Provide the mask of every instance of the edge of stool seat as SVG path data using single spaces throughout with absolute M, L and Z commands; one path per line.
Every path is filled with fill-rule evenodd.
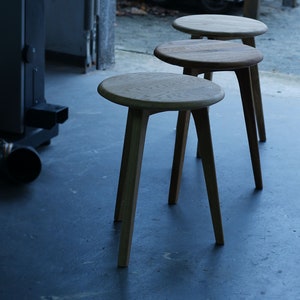
M 115 103 L 128 107 L 153 111 L 192 110 L 198 109 L 212 105 L 218 102 L 224 98 L 224 91 L 220 86 L 210 81 L 192 76 L 174 73 L 154 72 L 141 72 L 137 73 L 130 73 L 114 76 L 106 79 L 101 82 L 98 87 L 98 93 L 105 98 Z
M 200 36 L 220 38 L 238 39 L 245 38 L 253 37 L 264 34 L 268 29 L 267 25 L 262 22 L 258 20 L 246 17 L 240 16 L 225 15 L 209 14 L 197 14 L 195 15 L 190 15 L 177 18 L 173 21 L 172 25 L 176 30 L 196 36 Z
M 263 54 L 257 49 L 250 46 L 239 43 L 227 41 L 194 39 L 189 39 L 187 40 L 180 40 L 163 43 L 157 46 L 154 50 L 154 55 L 162 61 L 175 65 L 187 68 L 199 69 L 213 71 L 223 71 L 249 67 L 257 64 L 263 60 Z

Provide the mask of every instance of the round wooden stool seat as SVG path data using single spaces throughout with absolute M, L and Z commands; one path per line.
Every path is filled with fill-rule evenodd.
M 156 110 L 191 110 L 209 106 L 221 100 L 224 96 L 222 89 L 217 85 L 209 81 L 195 77 L 186 75 L 169 73 L 135 73 L 116 76 L 103 81 L 99 86 L 98 90 L 101 95 L 107 99 L 118 104 L 134 108 Z
M 222 39 L 240 39 L 257 36 L 265 33 L 268 29 L 266 25 L 262 22 L 254 19 L 243 17 L 238 16 L 206 14 L 199 15 L 193 15 L 181 17 L 176 19 L 172 24 L 174 28 L 178 30 L 196 37 L 201 37 L 203 36 L 211 38 Z
M 128 107 L 128 112 L 126 129 L 123 150 L 115 212 L 115 221 L 122 221 L 119 251 L 118 266 L 123 267 L 128 266 L 130 253 L 139 183 L 144 145 L 148 120 L 150 115 L 164 111 L 177 110 L 181 113 L 191 112 L 194 118 L 198 137 L 203 146 L 202 162 L 216 243 L 220 245 L 224 244 L 223 232 L 214 160 L 209 121 L 208 106 L 214 104 L 223 99 L 224 93 L 220 87 L 210 81 L 192 76 L 167 73 L 135 73 L 116 76 L 104 80 L 98 87 L 99 94 L 113 102 Z M 181 170 L 183 162 L 182 158 L 174 155 L 172 169 Z M 173 184 L 171 179 L 170 189 L 178 191 L 179 187 Z M 176 202 L 171 200 L 169 192 L 169 204 Z
M 156 47 L 154 51 L 155 56 L 167 63 L 180 66 L 185 68 L 198 69 L 202 72 L 229 71 L 252 66 L 260 62 L 264 58 L 261 52 L 255 48 L 243 44 L 224 41 L 214 40 L 191 39 L 189 40 L 181 40 L 164 43 Z

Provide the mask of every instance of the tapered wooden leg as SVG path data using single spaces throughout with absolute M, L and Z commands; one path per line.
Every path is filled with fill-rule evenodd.
M 250 67 L 251 75 L 251 79 L 253 92 L 253 96 L 255 111 L 257 126 L 259 137 L 260 142 L 265 142 L 266 140 L 266 132 L 265 128 L 264 117 L 262 101 L 259 78 L 258 66 L 257 65 Z
M 210 209 L 214 231 L 216 242 L 217 244 L 222 245 L 224 244 L 224 239 L 222 225 L 221 213 L 220 208 L 218 191 L 216 174 L 211 136 L 209 120 L 208 112 L 208 108 L 203 108 L 203 109 L 192 111 L 195 122 L 198 138 L 201 144 L 202 161 L 207 190 Z
M 123 156 L 122 161 L 120 175 L 124 177 L 119 179 L 122 185 L 119 189 L 119 197 L 118 201 L 119 211 L 121 207 L 122 222 L 120 241 L 118 263 L 118 267 L 127 267 L 129 262 L 130 253 L 134 223 L 138 190 L 143 152 L 144 147 L 147 124 L 149 116 L 149 112 L 129 108 L 127 122 L 124 144 Z
M 174 150 L 173 161 L 169 191 L 169 195 L 168 204 L 177 204 L 180 188 L 180 183 L 181 179 L 184 160 L 185 151 L 189 125 L 190 117 L 190 111 L 179 111 L 178 116 L 176 130 L 176 137 Z M 183 68 L 183 74 L 187 75 L 198 76 L 198 71 L 192 68 Z
M 259 19 L 260 13 L 260 0 L 248 0 L 244 1 L 244 6 L 243 13 L 244 17 L 247 17 L 255 19 Z
M 197 77 L 200 74 L 204 73 L 204 79 L 211 80 L 212 80 L 213 76 L 213 72 L 203 72 L 202 70 L 194 68 L 184 68 L 183 70 L 183 74 L 195 76 Z M 199 158 L 201 158 L 201 146 L 198 139 L 197 144 L 196 157 Z M 199 37 L 195 37 L 193 36 L 190 38 L 195 39 L 199 39 Z
M 176 130 L 176 137 L 174 150 L 173 163 L 172 168 L 168 203 L 171 204 L 177 204 L 180 188 L 180 184 L 182 173 L 185 152 L 188 132 L 190 116 L 190 111 L 179 111 L 178 116 Z
M 252 90 L 250 80 L 250 71 L 249 67 L 244 69 L 240 69 L 235 71 L 237 78 L 238 78 L 241 95 L 245 121 L 248 138 L 249 145 L 253 171 L 254 175 L 255 183 L 257 189 L 262 189 L 263 187 L 261 169 L 260 162 L 260 158 L 258 145 L 256 127 L 255 120 L 255 116 L 253 103 Z
M 124 195 L 124 191 L 126 174 L 128 162 L 128 158 L 130 150 L 130 142 L 131 142 L 129 138 L 125 138 L 130 134 L 129 113 L 129 109 L 128 111 L 127 124 L 125 134 L 121 164 L 119 178 L 118 188 L 116 202 L 115 207 L 114 220 L 117 222 L 122 220 L 122 207 Z
M 204 79 L 206 79 L 212 81 L 213 79 L 213 72 L 206 72 L 208 73 L 204 73 Z
M 201 158 L 202 157 L 201 152 L 201 143 L 199 142 L 199 138 L 197 144 L 197 149 L 196 156 L 197 158 Z M 208 73 L 204 73 L 204 79 L 206 79 L 212 81 L 213 77 L 213 72 L 206 72 Z
M 258 69 L 258 65 L 255 65 L 250 68 L 251 74 L 251 80 L 253 95 L 253 99 L 255 111 L 256 120 L 259 137 L 260 142 L 265 142 L 266 140 L 266 133 L 265 126 L 263 109 L 261 92 L 260 85 L 259 73 Z M 255 39 L 253 38 L 246 38 L 248 39 L 243 39 L 243 43 L 252 47 L 255 47 Z

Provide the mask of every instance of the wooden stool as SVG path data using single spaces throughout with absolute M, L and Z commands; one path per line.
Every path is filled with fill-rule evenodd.
M 241 39 L 244 44 L 255 47 L 255 37 L 265 33 L 268 29 L 266 25 L 260 21 L 250 18 L 226 15 L 210 15 L 203 14 L 199 15 L 193 15 L 181 17 L 175 20 L 172 25 L 176 29 L 180 31 L 191 35 L 192 40 L 206 37 L 210 39 L 225 40 Z M 253 99 L 255 107 L 256 119 L 260 142 L 266 142 L 266 135 L 263 111 L 262 101 L 258 68 L 256 64 L 250 67 L 251 73 L 251 79 L 253 94 Z M 246 6 L 254 5 L 254 3 L 250 4 L 250 0 L 249 3 L 245 3 L 245 13 L 249 10 Z M 205 78 L 212 79 L 212 74 L 210 73 L 205 74 Z
M 148 119 L 151 114 L 167 111 L 191 111 L 195 121 L 198 137 L 202 144 L 202 150 L 203 166 L 216 242 L 218 244 L 224 243 L 217 185 L 208 113 L 208 106 L 212 105 L 223 99 L 224 94 L 221 88 L 210 81 L 187 75 L 164 73 L 133 73 L 112 77 L 103 81 L 98 87 L 99 94 L 113 102 L 128 107 L 128 113 L 119 182 L 115 213 L 115 221 L 122 220 L 118 263 L 119 267 L 126 267 L 129 262 L 138 190 L 144 144 Z
M 263 187 L 257 138 L 254 109 L 253 107 L 251 81 L 250 74 L 250 67 L 256 64 L 262 60 L 263 56 L 257 49 L 243 44 L 224 41 L 210 40 L 194 40 L 190 39 L 170 42 L 159 45 L 154 51 L 155 56 L 163 61 L 171 64 L 180 66 L 184 68 L 184 74 L 197 75 L 203 73 L 219 71 L 234 71 L 237 77 L 239 84 L 245 120 L 255 182 L 256 188 L 261 189 Z M 175 147 L 174 160 L 171 181 L 169 202 L 173 203 L 177 201 L 178 197 L 187 135 L 189 123 L 189 111 L 179 113 L 177 125 L 176 143 Z M 198 147 L 198 157 L 202 149 Z

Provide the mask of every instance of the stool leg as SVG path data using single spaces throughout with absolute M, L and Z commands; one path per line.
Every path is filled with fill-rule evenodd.
M 202 157 L 201 152 L 201 145 L 198 139 L 197 145 L 197 149 L 196 156 L 197 158 L 201 158 Z M 204 79 L 206 79 L 212 81 L 213 79 L 213 72 L 207 72 L 209 73 L 204 73 Z
M 266 133 L 265 128 L 264 117 L 262 101 L 260 86 L 259 77 L 258 67 L 257 65 L 250 67 L 251 75 L 251 80 L 252 84 L 255 110 L 256 115 L 256 119 L 260 142 L 265 142 L 266 140 Z
M 260 85 L 259 73 L 258 69 L 258 65 L 257 65 L 250 67 L 251 73 L 251 78 L 253 94 L 253 98 L 256 117 L 257 126 L 259 137 L 260 142 L 265 142 L 266 140 L 266 134 L 263 109 L 261 92 Z M 253 38 L 248 38 L 242 40 L 244 44 L 248 45 L 252 47 L 255 47 L 255 39 Z
M 257 189 L 262 189 L 263 187 L 261 171 L 260 162 L 260 158 L 257 137 L 254 108 L 253 103 L 252 91 L 250 77 L 250 68 L 246 68 L 244 69 L 240 69 L 235 71 L 239 84 L 244 114 L 249 145 L 253 171 L 254 175 L 255 183 Z
M 171 178 L 169 192 L 169 197 L 168 204 L 177 204 L 180 188 L 180 182 L 182 174 L 182 171 L 184 160 L 185 151 L 189 125 L 190 117 L 190 111 L 180 111 L 178 115 L 176 130 L 176 137 L 174 150 L 172 170 L 171 174 Z
M 120 170 L 119 177 L 118 189 L 117 194 L 115 207 L 114 220 L 115 222 L 122 221 L 122 208 L 124 193 L 125 181 L 128 162 L 129 157 L 130 145 L 130 139 L 125 137 L 127 137 L 130 133 L 129 122 L 129 111 L 128 114 L 127 123 L 124 141 L 122 157 Z
M 206 79 L 212 81 L 213 79 L 213 72 L 207 72 L 209 73 L 204 73 L 204 79 Z
M 173 161 L 169 191 L 169 195 L 168 204 L 177 204 L 180 188 L 180 182 L 181 178 L 185 152 L 189 125 L 190 117 L 190 111 L 179 111 L 178 116 L 176 130 L 176 137 L 174 150 Z M 183 74 L 187 75 L 198 76 L 197 70 L 190 68 L 183 68 Z
M 120 240 L 118 263 L 118 267 L 127 267 L 129 262 L 130 253 L 134 223 L 140 175 L 145 138 L 148 119 L 149 117 L 149 113 L 143 110 L 138 110 L 129 108 L 127 122 L 123 153 L 123 158 L 127 160 L 122 162 L 120 175 L 125 177 L 120 179 L 122 182 L 122 186 L 120 191 L 119 206 L 121 207 L 122 215 L 122 222 Z
M 188 75 L 189 75 L 197 77 L 198 75 L 203 73 L 203 71 L 198 69 L 192 68 L 184 68 L 183 70 L 183 74 Z M 213 72 L 204 72 L 204 79 L 206 79 L 212 81 L 213 76 Z M 199 158 L 201 158 L 201 146 L 198 139 L 197 146 L 196 157 Z M 191 36 L 192 39 L 199 39 L 199 37 Z
M 169 197 L 168 204 L 177 204 L 180 188 L 180 184 L 184 159 L 188 130 L 190 118 L 190 112 L 184 111 L 178 112 L 178 117 L 176 131 L 176 138 L 174 152 L 172 169 L 170 186 L 169 191 Z M 198 76 L 202 71 L 197 69 L 191 68 L 183 68 L 183 74 L 187 75 Z M 198 139 L 197 146 L 197 155 L 196 153 L 197 158 L 201 158 L 201 146 Z M 204 74 L 204 79 L 212 80 L 213 75 L 212 71 Z
M 216 242 L 217 244 L 222 245 L 224 244 L 224 239 L 223 234 L 221 214 L 219 200 L 217 182 L 214 159 L 212 142 L 211 138 L 211 134 L 209 121 L 208 108 L 205 108 L 193 111 L 192 112 L 195 122 L 197 133 L 198 138 L 201 143 L 202 162 L 206 185 L 212 220 Z

